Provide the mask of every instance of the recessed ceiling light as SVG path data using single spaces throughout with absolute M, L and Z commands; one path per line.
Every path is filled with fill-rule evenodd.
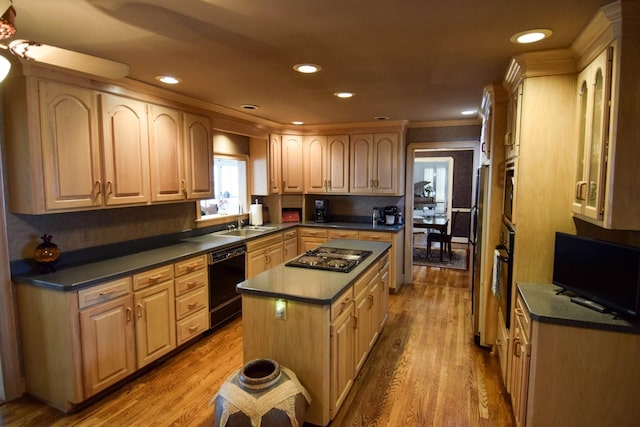
M 344 99 L 353 97 L 355 94 L 351 92 L 336 92 L 333 94 L 337 97 L 342 98 Z
M 181 79 L 171 76 L 166 75 L 164 76 L 156 76 L 156 79 L 163 83 L 167 84 L 171 84 L 171 85 L 180 83 Z
M 301 125 L 305 122 L 299 121 L 293 121 L 292 124 L 297 125 Z
M 461 112 L 462 115 L 473 115 L 477 113 L 477 110 L 466 110 Z
M 260 107 L 259 106 L 252 104 L 245 104 L 241 105 L 241 108 L 248 110 L 256 110 Z
M 510 40 L 514 43 L 520 44 L 524 44 L 533 43 L 547 38 L 552 35 L 552 31 L 548 29 L 534 29 L 518 33 L 512 36 Z
M 306 74 L 315 73 L 321 70 L 321 67 L 317 65 L 308 63 L 300 63 L 302 64 L 297 64 L 292 67 L 298 72 Z

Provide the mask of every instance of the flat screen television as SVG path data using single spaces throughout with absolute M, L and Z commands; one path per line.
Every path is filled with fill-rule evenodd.
M 614 312 L 622 317 L 636 319 L 640 311 L 640 248 L 573 235 L 556 232 L 553 271 L 553 284 L 572 292 L 588 301 L 592 301 Z

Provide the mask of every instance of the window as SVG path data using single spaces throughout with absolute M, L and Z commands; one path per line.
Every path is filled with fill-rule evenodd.
M 247 161 L 246 157 L 239 156 L 215 155 L 213 162 L 214 192 L 215 199 L 200 200 L 200 213 L 202 219 L 213 218 L 228 215 L 237 215 L 240 213 L 244 213 L 247 206 L 248 197 L 247 192 Z

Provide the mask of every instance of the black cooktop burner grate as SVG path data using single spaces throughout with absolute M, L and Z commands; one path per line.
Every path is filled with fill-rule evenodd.
M 372 253 L 371 251 L 339 248 L 327 247 L 320 247 L 304 254 L 295 259 L 290 261 L 285 264 L 286 266 L 334 271 L 347 273 L 357 266 L 358 264 Z

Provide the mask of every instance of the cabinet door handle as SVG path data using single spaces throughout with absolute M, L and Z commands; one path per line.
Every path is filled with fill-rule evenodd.
M 351 316 L 353 320 L 353 329 L 357 329 L 358 327 L 358 317 L 354 316 Z
M 143 309 L 142 304 L 137 304 L 136 308 L 137 312 L 137 317 L 140 318 L 142 317 Z
M 515 338 L 514 341 L 514 353 L 515 357 L 521 357 L 522 353 L 521 345 L 520 347 L 521 342 L 519 338 Z
M 107 196 L 111 195 L 113 192 L 112 183 L 111 181 L 107 181 L 106 186 L 106 192 Z
M 102 184 L 100 180 L 97 180 L 94 185 L 94 186 L 96 189 L 96 196 L 100 195 L 102 192 Z
M 126 317 L 127 321 L 131 321 L 132 319 L 132 309 L 130 307 L 126 307 L 125 312 L 126 310 Z
M 510 132 L 506 132 L 508 133 L 505 133 L 504 141 L 504 145 L 507 147 L 509 147 L 513 145 L 513 142 L 511 138 L 512 133 Z
M 181 182 L 181 191 L 183 194 L 185 198 L 187 198 L 187 194 L 186 183 L 184 179 L 182 179 Z

